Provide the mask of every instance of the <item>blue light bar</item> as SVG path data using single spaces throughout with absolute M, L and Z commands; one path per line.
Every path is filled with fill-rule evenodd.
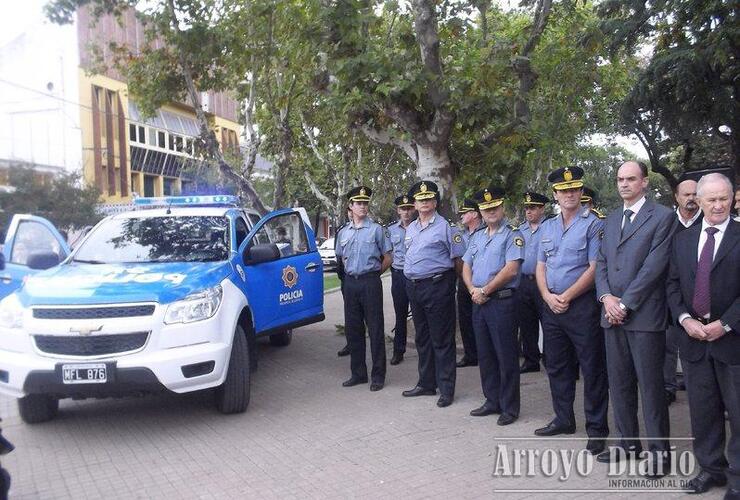
M 134 206 L 138 208 L 168 207 L 173 206 L 233 206 L 235 207 L 239 205 L 239 197 L 231 195 L 209 195 L 199 196 L 177 196 L 155 197 L 138 197 L 133 200 Z

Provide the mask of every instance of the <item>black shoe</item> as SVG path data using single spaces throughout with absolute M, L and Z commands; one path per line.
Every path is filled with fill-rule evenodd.
M 391 365 L 397 365 L 401 363 L 403 361 L 404 357 L 404 353 L 400 352 L 394 352 L 390 362 Z
M 524 373 L 539 372 L 540 368 L 539 364 L 536 365 L 532 364 L 523 364 L 520 368 L 520 373 Z
M 471 366 L 477 366 L 479 361 L 470 359 L 464 356 L 464 357 L 459 360 L 456 364 L 456 367 L 461 368 Z
M 740 489 L 729 488 L 726 492 L 724 498 L 724 500 L 740 500 Z
M 590 438 L 585 449 L 593 455 L 596 456 L 600 454 L 604 451 L 606 446 L 605 439 L 601 438 Z
M 502 413 L 497 420 L 497 425 L 501 426 L 505 426 L 514 423 L 518 418 L 519 417 L 506 413 Z
M 546 426 L 535 430 L 534 434 L 538 436 L 553 436 L 561 434 L 575 434 L 575 426 L 563 426 L 556 424 L 554 420 Z
M 436 390 L 432 389 L 427 389 L 417 386 L 412 389 L 403 391 L 402 395 L 405 397 L 428 396 L 432 396 L 436 395 Z
M 349 379 L 343 382 L 342 385 L 344 387 L 351 387 L 356 385 L 363 384 L 368 382 L 368 378 L 366 377 L 363 378 L 354 376 Z
M 348 356 L 350 353 L 350 351 L 349 346 L 346 346 L 341 349 L 341 350 L 337 352 L 337 356 L 340 357 Z
M 470 415 L 476 417 L 482 416 L 486 416 L 500 413 L 500 409 L 495 408 L 488 403 L 484 403 L 483 405 L 478 408 L 474 409 L 470 411 Z
M 676 396 L 675 392 L 667 390 L 665 392 L 665 396 L 667 404 L 669 405 L 676 401 Z
M 600 453 L 596 456 L 596 460 L 601 463 L 616 463 L 630 458 L 639 459 L 640 454 L 642 453 L 642 449 L 633 446 L 627 449 L 620 446 L 614 446 Z
M 713 487 L 721 487 L 726 485 L 727 480 L 724 475 L 714 475 L 707 471 L 701 470 L 698 475 L 689 481 L 687 485 L 688 493 L 691 494 L 701 494 L 706 492 Z
M 380 390 L 383 389 L 384 385 L 383 383 L 373 382 L 370 386 L 370 391 L 375 392 Z
M 441 395 L 436 403 L 438 407 L 443 408 L 451 405 L 453 401 L 453 396 Z

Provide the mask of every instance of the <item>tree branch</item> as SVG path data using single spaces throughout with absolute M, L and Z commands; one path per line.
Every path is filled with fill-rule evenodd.
M 393 145 L 403 150 L 410 159 L 416 164 L 418 163 L 418 156 L 415 144 L 410 141 L 406 141 L 393 136 L 386 130 L 379 131 L 365 124 L 359 126 L 359 129 L 372 141 L 382 144 L 388 144 Z
M 324 194 L 321 191 L 318 187 L 308 171 L 304 171 L 304 177 L 309 188 L 309 189 L 314 195 L 322 204 L 326 208 L 330 215 L 336 218 L 338 214 L 335 213 L 336 209 L 335 204 Z
M 440 45 L 435 7 L 436 2 L 432 0 L 412 0 L 414 20 L 414 27 L 423 65 L 429 76 L 427 93 L 434 108 L 438 109 L 446 106 L 448 98 L 447 89 L 443 88 L 443 74 L 439 51 Z

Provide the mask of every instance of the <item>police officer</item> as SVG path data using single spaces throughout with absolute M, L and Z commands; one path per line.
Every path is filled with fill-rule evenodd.
M 456 363 L 459 368 L 478 365 L 478 358 L 472 317 L 473 303 L 470 294 L 461 276 L 458 281 L 457 294 L 457 307 L 459 327 L 465 355 Z M 474 200 L 466 198 L 458 212 L 463 226 L 461 234 L 467 250 L 472 234 L 485 226 L 478 210 L 478 206 Z
M 589 187 L 583 186 L 582 190 L 582 194 L 580 200 L 582 207 L 591 209 L 595 208 L 595 205 L 597 196 L 595 191 Z
M 436 387 L 440 388 L 440 396 L 437 402 L 438 407 L 447 407 L 453 402 L 456 378 L 455 353 L 455 299 L 456 267 L 461 265 L 460 257 L 464 254 L 465 246 L 460 232 L 438 214 L 436 210 L 439 195 L 437 185 L 430 181 L 421 181 L 413 184 L 408 196 L 414 199 L 418 217 L 407 229 L 405 241 L 406 249 L 404 272 L 416 333 L 415 340 L 419 358 L 418 364 L 419 378 L 415 388 L 403 392 L 404 397 L 411 397 L 436 394 Z
M 403 273 L 405 249 L 404 240 L 405 242 L 406 229 L 416 215 L 413 200 L 407 195 L 401 195 L 394 200 L 399 220 L 388 227 L 393 251 L 393 262 L 391 267 L 392 289 L 391 289 L 395 315 L 393 354 L 390 364 L 396 365 L 402 362 L 406 350 L 407 334 L 407 321 L 409 309 L 409 302 L 406 290 L 406 281 Z
M 344 388 L 368 382 L 367 369 L 365 359 L 365 324 L 367 324 L 373 364 L 371 374 L 370 391 L 382 390 L 385 381 L 386 363 L 384 341 L 383 294 L 380 276 L 392 263 L 390 238 L 386 230 L 368 217 L 368 206 L 372 192 L 367 186 L 359 186 L 352 189 L 347 195 L 354 222 L 342 229 L 338 235 L 339 241 L 336 250 L 337 258 L 341 258 L 345 268 L 344 294 L 345 330 L 350 349 L 351 367 L 351 377 L 343 383 Z
M 560 215 L 542 222 L 536 278 L 544 303 L 542 320 L 547 371 L 549 378 L 555 418 L 546 426 L 535 431 L 537 436 L 550 436 L 574 433 L 576 428 L 573 408 L 578 361 L 583 372 L 586 429 L 589 439 L 587 449 L 596 454 L 604 449 L 604 439 L 608 434 L 607 414 L 608 396 L 604 339 L 600 329 L 600 310 L 594 291 L 595 266 L 604 222 L 590 210 L 580 206 L 583 171 L 580 167 L 564 167 L 550 173 L 548 180 L 552 185 L 555 198 L 561 209 Z
M 345 272 L 343 263 L 341 258 L 337 258 L 336 273 L 340 281 L 340 290 L 344 299 L 344 282 Z M 347 222 L 336 231 L 334 241 L 334 245 L 335 257 L 336 255 L 336 250 L 339 239 L 339 234 L 343 228 L 352 223 L 352 210 L 347 206 Z M 350 355 L 349 344 L 347 340 L 346 331 L 345 327 L 345 346 L 337 352 L 337 356 L 341 357 Z
M 504 212 L 504 190 L 493 185 L 474 194 L 486 227 L 473 234 L 463 260 L 463 279 L 473 301 L 473 316 L 475 336 L 477 344 L 482 389 L 486 400 L 482 406 L 471 411 L 471 416 L 483 416 L 500 412 L 498 425 L 509 425 L 518 419 L 520 407 L 520 384 L 514 300 L 515 291 L 520 281 L 520 264 L 524 257 L 524 240 L 518 230 L 506 223 Z
M 517 308 L 517 317 L 523 357 L 523 362 L 520 368 L 520 373 L 538 372 L 540 368 L 539 334 L 543 303 L 535 278 L 535 274 L 540 237 L 542 233 L 541 226 L 545 218 L 545 207 L 550 200 L 544 195 L 531 191 L 526 191 L 523 196 L 523 203 L 526 221 L 518 227 L 525 242 L 525 256 L 521 268 L 521 282 L 517 290 L 516 304 Z

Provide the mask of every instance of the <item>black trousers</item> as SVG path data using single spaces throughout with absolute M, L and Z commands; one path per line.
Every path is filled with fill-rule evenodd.
M 409 301 L 406 289 L 406 279 L 402 270 L 391 268 L 391 273 L 392 285 L 391 292 L 393 301 L 395 316 L 394 338 L 393 347 L 394 352 L 405 353 L 407 340 L 407 320 L 409 309 Z
M 453 269 L 431 278 L 419 281 L 407 280 L 407 291 L 410 302 L 416 332 L 415 341 L 419 359 L 418 363 L 419 379 L 417 385 L 426 389 L 439 389 L 442 395 L 454 396 L 456 378 L 455 339 L 455 289 L 456 277 Z
M 372 272 L 355 277 L 347 274 L 344 281 L 344 298 L 345 328 L 350 354 L 351 372 L 354 377 L 367 378 L 365 336 L 365 325 L 367 325 L 372 361 L 371 381 L 377 383 L 384 383 L 386 371 L 386 356 L 384 342 L 383 292 L 379 272 Z
M 535 280 L 533 275 L 522 275 L 520 285 L 517 290 L 516 301 L 516 317 L 518 325 L 520 338 L 521 352 L 524 358 L 524 365 L 531 366 L 539 366 L 541 354 L 539 349 L 540 319 L 542 315 L 543 301 Z
M 478 357 L 476 342 L 476 337 L 474 332 L 473 315 L 473 304 L 471 296 L 461 278 L 458 278 L 457 289 L 457 304 L 458 320 L 460 332 L 464 350 L 464 357 L 469 361 L 476 362 Z
M 473 319 L 474 323 L 482 390 L 488 404 L 504 413 L 518 417 L 520 409 L 520 378 L 516 332 L 514 297 L 504 299 L 491 299 L 482 305 L 473 304 Z
M 615 425 L 620 436 L 624 438 L 637 438 L 641 435 L 638 419 L 638 387 L 641 402 L 646 436 L 649 441 L 650 452 L 669 451 L 669 442 L 667 438 L 670 434 L 668 407 L 664 389 L 663 370 L 665 350 L 665 332 L 631 331 L 618 326 L 605 329 L 606 348 L 609 390 Z M 633 446 L 642 449 L 639 439 L 631 440 L 623 440 L 622 445 L 626 448 Z
M 697 461 L 702 468 L 714 474 L 726 474 L 728 481 L 728 488 L 740 489 L 740 365 L 728 365 L 707 354 L 698 361 L 688 361 L 682 358 L 682 364 L 687 388 L 692 432 L 694 438 L 693 447 Z M 728 441 L 726 435 L 725 410 L 729 416 L 730 437 Z M 725 445 L 728 449 L 725 455 Z
M 685 335 L 685 331 L 679 326 L 670 324 L 665 333 L 665 356 L 663 368 L 664 386 L 665 390 L 675 394 L 678 389 L 677 371 L 677 367 L 679 344 L 679 339 L 680 335 Z
M 568 310 L 561 314 L 554 314 L 545 303 L 542 320 L 547 371 L 550 383 L 551 395 L 557 423 L 564 426 L 575 426 L 575 417 L 573 407 L 575 396 L 575 386 L 579 363 L 583 373 L 584 395 L 584 407 L 588 437 L 606 437 L 609 432 L 607 419 L 608 407 L 608 396 L 606 360 L 603 331 L 600 326 L 600 308 L 593 291 L 588 291 L 570 303 Z

